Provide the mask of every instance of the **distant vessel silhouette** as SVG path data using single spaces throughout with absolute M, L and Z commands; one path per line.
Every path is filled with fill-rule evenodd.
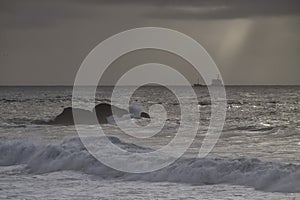
M 194 87 L 200 87 L 205 85 L 200 84 L 199 77 L 197 80 L 197 83 L 193 84 Z
M 219 74 L 217 78 L 218 79 L 212 79 L 212 82 L 210 86 L 223 86 L 223 84 L 220 78 L 219 79 Z

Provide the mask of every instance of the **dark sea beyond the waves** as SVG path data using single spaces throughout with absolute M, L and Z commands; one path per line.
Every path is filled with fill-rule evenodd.
M 149 199 L 230 199 L 238 200 L 249 199 L 279 200 L 284 199 L 300 199 L 300 86 L 226 86 L 227 104 L 226 121 L 221 135 L 216 145 L 207 157 L 201 159 L 196 157 L 209 124 L 211 107 L 210 97 L 206 87 L 195 87 L 200 115 L 200 122 L 201 126 L 193 143 L 184 155 L 171 165 L 157 171 L 141 174 L 133 174 L 116 171 L 102 164 L 91 156 L 83 146 L 73 126 L 34 124 L 35 120 L 51 120 L 67 107 L 72 105 L 72 87 L 0 87 L 0 199 L 126 199 L 130 200 Z M 171 141 L 180 124 L 180 109 L 176 98 L 173 93 L 163 87 L 154 87 L 148 86 L 139 88 L 132 97 L 132 101 L 140 103 L 147 112 L 149 107 L 156 104 L 162 105 L 167 111 L 167 119 L 161 133 L 150 139 L 141 139 L 137 140 L 122 133 L 115 124 L 106 124 L 102 125 L 105 134 L 114 138 L 125 148 L 148 148 L 157 149 L 167 144 Z M 96 94 L 96 103 L 109 102 L 113 87 L 99 87 Z M 142 124 L 150 119 L 132 119 Z M 184 87 L 178 87 L 178 91 L 185 92 Z M 125 92 L 129 88 L 123 87 Z M 94 125 L 88 125 L 90 129 Z

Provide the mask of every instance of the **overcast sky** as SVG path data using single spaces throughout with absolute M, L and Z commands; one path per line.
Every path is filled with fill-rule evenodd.
M 112 35 L 131 28 L 150 26 L 156 26 L 170 28 L 185 33 L 202 44 L 217 64 L 226 84 L 300 84 L 300 0 L 294 0 L 174 0 L 79 0 L 0 0 L 0 85 L 72 85 L 77 71 L 86 55 L 100 42 Z M 165 52 L 153 51 L 142 51 L 128 54 L 115 61 L 103 79 L 103 83 L 110 84 L 131 67 L 148 62 L 156 62 L 169 65 L 180 71 L 192 82 L 196 82 L 198 76 L 189 64 L 176 56 Z M 176 80 L 166 74 L 166 79 L 169 79 L 171 84 L 176 84 Z

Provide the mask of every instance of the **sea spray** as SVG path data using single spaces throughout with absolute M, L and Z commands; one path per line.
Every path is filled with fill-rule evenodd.
M 88 153 L 79 138 L 69 138 L 58 144 L 49 144 L 45 145 L 33 143 L 26 141 L 0 141 L 0 165 L 5 166 L 22 164 L 26 164 L 27 173 L 46 173 L 64 170 L 72 170 L 112 179 L 116 178 L 133 181 L 170 182 L 186 183 L 195 185 L 216 184 L 229 184 L 249 186 L 259 190 L 275 192 L 300 192 L 300 165 L 260 161 L 259 159 L 241 158 L 232 159 L 226 158 L 181 158 L 171 165 L 160 170 L 149 173 L 139 174 L 132 174 L 120 172 L 103 165 Z M 112 142 L 129 151 L 146 152 L 150 150 L 131 143 L 126 143 L 115 137 L 108 137 Z

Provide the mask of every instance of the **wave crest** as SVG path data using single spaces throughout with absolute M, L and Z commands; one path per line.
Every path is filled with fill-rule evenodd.
M 102 164 L 89 154 L 81 142 L 79 138 L 69 138 L 58 144 L 39 145 L 31 143 L 27 141 L 0 141 L 0 165 L 4 166 L 22 164 L 26 164 L 26 168 L 29 173 L 44 173 L 63 170 L 73 170 L 96 175 L 105 178 L 121 178 L 127 180 L 160 181 L 164 181 L 184 183 L 199 185 L 210 184 L 231 184 L 249 186 L 259 190 L 278 192 L 300 192 L 300 165 L 269 162 L 261 161 L 257 159 L 240 158 L 236 159 L 218 158 L 181 158 L 171 165 L 163 169 L 154 172 L 141 174 L 131 174 L 117 171 Z M 119 145 L 123 148 L 133 151 L 149 151 L 149 149 L 132 144 L 126 143 L 115 137 L 108 137 L 112 142 Z

